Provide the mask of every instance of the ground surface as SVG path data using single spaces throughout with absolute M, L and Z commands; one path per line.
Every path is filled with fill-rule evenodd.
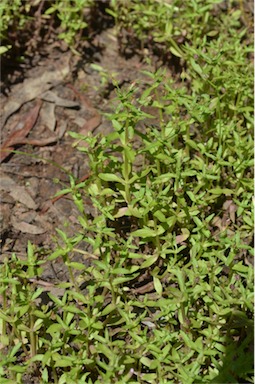
M 103 135 L 111 131 L 111 123 L 104 114 L 114 111 L 115 90 L 110 75 L 114 74 L 121 88 L 140 80 L 143 76 L 141 70 L 155 70 L 165 64 L 166 73 L 174 77 L 178 69 L 179 58 L 175 58 L 174 62 L 162 63 L 160 57 L 151 55 L 147 49 L 140 49 L 140 53 L 132 46 L 130 51 L 121 54 L 115 30 L 109 26 L 97 29 L 91 39 L 84 42 L 81 56 L 77 56 L 61 41 L 57 38 L 57 32 L 50 33 L 44 45 L 36 46 L 33 53 L 26 56 L 21 64 L 2 61 L 2 92 L 0 98 L 2 114 L 1 123 L 1 139 L 0 192 L 1 206 L 0 215 L 1 259 L 8 258 L 14 253 L 22 260 L 27 258 L 27 247 L 29 241 L 39 247 L 40 257 L 44 259 L 57 246 L 56 228 L 63 229 L 69 238 L 82 229 L 78 220 L 79 213 L 69 194 L 65 195 L 58 199 L 54 198 L 56 193 L 69 186 L 69 172 L 77 180 L 86 178 L 90 173 L 87 157 L 74 147 L 75 140 L 67 133 L 71 131 L 86 135 L 99 133 Z M 63 296 L 63 288 L 56 288 L 57 283 L 69 280 L 68 270 L 61 257 L 45 265 L 41 280 L 29 279 L 30 283 L 38 285 L 57 296 Z M 221 231 L 226 229 L 230 223 L 231 228 L 237 228 L 242 217 L 235 218 L 237 206 L 228 198 L 222 208 L 221 214 L 211 229 L 211 234 L 217 241 Z M 150 295 L 151 301 L 158 298 L 148 267 L 138 278 L 131 280 L 130 297 L 138 298 L 143 303 L 143 296 Z M 243 241 L 248 247 L 235 255 L 236 263 L 245 259 L 245 268 L 253 262 L 247 251 L 252 239 L 250 235 Z M 37 375 L 28 373 L 24 379 L 26 383 L 39 383 Z M 147 335 L 153 335 L 153 319 L 154 308 L 152 307 L 147 323 L 152 325 Z M 87 263 L 81 254 L 77 254 L 72 260 Z M 171 280 L 166 287 L 175 290 L 179 285 Z M 222 270 L 222 278 L 226 280 L 229 272 L 228 268 Z M 93 212 L 89 201 L 85 201 L 87 213 Z M 111 301 L 110 295 L 106 295 L 104 305 L 107 306 Z M 5 150 L 13 147 L 17 152 L 8 154 Z M 182 235 L 176 235 L 177 244 L 182 243 Z M 90 64 L 101 66 L 102 71 L 98 70 Z M 243 338 L 250 332 L 247 326 Z M 235 342 L 241 339 L 237 331 L 236 338 Z M 202 308 L 201 300 L 195 303 Z M 233 342 L 227 346 L 234 349 Z M 42 301 L 50 299 L 41 296 Z M 248 354 L 253 353 L 250 346 Z M 79 289 L 84 290 L 82 284 Z M 232 236 L 234 231 L 228 233 Z
M 140 70 L 153 68 L 134 55 L 130 59 L 120 55 L 114 30 L 109 29 L 96 36 L 92 46 L 85 42 L 84 57 L 75 56 L 62 42 L 54 41 L 37 54 L 31 64 L 11 70 L 8 66 L 3 68 L 1 103 L 4 112 L 1 123 L 1 142 L 5 142 L 13 132 L 23 128 L 24 121 L 29 118 L 37 100 L 43 100 L 36 122 L 26 139 L 29 144 L 18 145 L 14 147 L 25 154 L 11 154 L 1 162 L 1 183 L 0 190 L 2 207 L 1 212 L 1 245 L 3 254 L 9 255 L 14 251 L 19 258 L 26 257 L 27 242 L 31 241 L 45 251 L 54 249 L 55 228 L 64 229 L 70 236 L 78 230 L 77 210 L 70 197 L 66 196 L 52 204 L 52 199 L 56 192 L 69 186 L 69 176 L 61 167 L 78 178 L 86 176 L 89 172 L 85 156 L 72 146 L 75 141 L 68 134 L 68 130 L 85 133 L 89 131 L 107 133 L 111 128 L 111 124 L 103 115 L 100 124 L 93 122 L 93 118 L 103 113 L 113 111 L 112 99 L 116 96 L 113 87 L 103 83 L 99 73 L 91 68 L 91 62 L 102 66 L 107 73 L 115 73 L 120 85 L 126 86 L 142 77 Z M 64 280 L 65 274 L 62 263 L 57 262 L 45 269 L 44 276 L 45 280 Z M 155 57 L 155 66 L 160 64 Z M 81 97 L 85 97 L 85 104 L 81 101 Z M 71 90 L 70 85 L 76 87 Z

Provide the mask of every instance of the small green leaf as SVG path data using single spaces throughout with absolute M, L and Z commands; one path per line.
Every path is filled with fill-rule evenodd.
M 249 216 L 245 215 L 243 217 L 243 221 L 251 227 L 253 228 L 254 226 L 254 224 L 252 220 Z
M 43 319 L 45 319 L 49 317 L 49 315 L 41 311 L 37 310 L 36 310 L 33 312 L 36 317 Z
M 114 174 L 106 173 L 100 173 L 98 176 L 103 180 L 105 181 L 118 182 L 124 185 L 125 185 L 125 181 L 119 177 Z
M 112 303 L 110 303 L 110 304 L 106 306 L 103 310 L 101 314 L 103 316 L 108 315 L 108 314 L 116 309 L 116 305 Z
M 216 97 L 212 99 L 210 103 L 209 107 L 211 110 L 215 110 L 219 102 L 219 98 L 217 97 Z
M 148 228 L 145 228 L 137 230 L 131 233 L 133 234 L 131 235 L 143 238 L 149 237 L 153 237 L 157 236 L 157 232 L 155 230 Z
M 140 274 L 138 273 L 133 275 L 132 275 L 129 277 L 118 277 L 114 279 L 112 283 L 114 285 L 112 286 L 117 286 L 121 284 L 125 283 L 132 280 Z
M 61 356 L 61 358 L 60 358 L 55 362 L 54 366 L 57 367 L 72 367 L 74 365 L 75 361 L 73 357 L 69 356 Z
M 183 55 L 173 47 L 171 46 L 169 49 L 171 53 L 175 56 L 180 57 L 178 58 L 182 58 Z
M 11 45 L 6 45 L 8 46 L 1 46 L 0 49 L 0 55 L 6 52 L 11 49 Z
M 145 373 L 144 372 L 143 377 L 144 382 L 151 383 L 156 383 L 157 381 L 157 377 L 159 376 L 155 373 Z
M 66 305 L 65 307 L 64 305 L 64 310 L 67 314 L 69 312 L 71 314 L 81 314 L 81 310 L 73 305 Z
M 148 258 L 141 264 L 141 268 L 147 268 L 149 267 L 157 261 L 158 257 L 158 255 L 154 255 L 152 256 L 148 256 Z
M 68 265 L 66 266 L 73 268 L 77 270 L 84 270 L 86 267 L 84 264 L 76 262 L 70 262 L 65 264 Z
M 188 191 L 186 192 L 187 194 L 190 198 L 192 202 L 196 202 L 196 198 L 194 194 L 192 193 L 194 192 Z
M 51 333 L 61 332 L 61 331 L 63 328 L 61 324 L 55 323 L 53 324 L 51 324 L 46 331 L 46 333 L 53 334 Z
M 228 196 L 232 195 L 233 193 L 234 195 L 234 191 L 231 190 L 226 188 L 223 189 L 219 188 L 213 188 L 215 189 L 211 189 L 207 192 L 211 192 L 209 193 L 217 195 L 223 195 L 221 194 Z
M 192 57 L 190 60 L 190 61 L 192 68 L 200 75 L 204 74 L 203 73 L 203 72 L 199 64 L 198 65 Z
M 97 322 L 93 322 L 93 324 L 91 325 L 93 329 L 95 329 L 99 330 L 104 328 L 104 326 L 102 322 L 98 321 Z
M 200 228 L 204 226 L 203 222 L 196 216 L 194 216 L 193 219 L 198 228 Z
M 197 143 L 195 141 L 188 139 L 186 139 L 186 144 L 188 144 L 191 148 L 196 149 L 198 148 Z
M 161 210 L 157 210 L 154 214 L 155 217 L 161 222 L 166 222 L 166 218 L 162 211 Z
M 208 32 L 207 35 L 208 36 L 213 37 L 215 36 L 220 32 L 216 30 L 212 30 Z
M 241 273 L 248 273 L 248 272 L 250 268 L 247 266 L 243 265 L 241 261 L 239 262 L 232 267 L 233 270 Z
M 161 296 L 162 295 L 162 291 L 163 291 L 162 285 L 158 277 L 154 276 L 153 275 L 153 280 L 155 289 L 157 293 Z
M 152 364 L 152 360 L 151 360 L 148 358 L 144 356 L 140 359 L 140 362 L 147 367 L 150 368 L 151 364 Z
M 58 306 L 61 308 L 63 305 L 62 301 L 60 299 L 49 292 L 48 291 L 48 295 L 53 302 Z

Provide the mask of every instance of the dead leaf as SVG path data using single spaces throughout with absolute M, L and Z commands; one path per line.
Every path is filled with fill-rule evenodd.
M 0 235 L 2 236 L 3 233 L 8 229 L 10 220 L 11 212 L 10 214 L 10 209 L 8 204 L 2 204 L 0 212 Z
M 64 135 L 66 131 L 67 127 L 67 121 L 65 120 L 60 120 L 62 121 L 58 122 L 56 132 L 58 139 L 61 139 Z
M 24 119 L 25 120 L 23 128 L 11 133 L 7 139 L 5 140 L 1 146 L 0 161 L 1 163 L 10 153 L 9 151 L 13 150 L 15 146 L 16 145 L 24 143 L 25 138 L 33 127 L 36 122 L 42 104 L 42 100 L 38 100 L 36 106 L 30 111 L 29 111 Z
M 55 109 L 55 104 L 51 103 L 43 103 L 43 105 L 40 112 L 40 116 L 42 120 L 43 124 L 45 124 L 50 131 L 54 132 L 56 126 Z
M 67 108 L 71 108 L 80 109 L 80 105 L 79 103 L 74 101 L 61 98 L 51 91 L 47 91 L 40 96 L 41 99 L 48 102 L 53 103 L 58 106 Z
M 11 221 L 13 228 L 23 233 L 27 233 L 31 234 L 36 235 L 42 234 L 46 232 L 46 229 L 30 224 L 27 223 L 23 221 L 19 222 L 13 217 L 12 216 Z
M 190 234 L 189 230 L 187 228 L 183 228 L 181 229 L 182 233 L 181 235 L 177 235 L 176 238 L 176 244 L 179 244 L 183 242 L 187 239 L 188 239 L 188 238 Z
M 221 217 L 215 216 L 212 221 L 212 225 L 219 228 L 221 231 L 222 227 L 222 219 L 220 218 Z
M 229 212 L 231 221 L 234 223 L 235 223 L 235 214 L 237 210 L 237 206 L 233 203 L 232 203 L 229 208 Z
M 37 206 L 33 199 L 32 198 L 26 191 L 24 187 L 20 186 L 16 186 L 15 189 L 13 189 L 9 192 L 11 197 L 13 197 L 13 199 L 21 203 L 30 209 L 34 209 L 33 210 L 37 208 Z
M 85 124 L 87 120 L 80 116 L 76 116 L 74 120 L 73 119 L 73 123 L 77 125 L 78 127 L 82 128 Z
M 121 208 L 120 208 L 114 217 L 115 218 L 119 218 L 124 216 L 128 210 L 128 207 L 126 206 Z
M 230 220 L 227 218 L 223 216 L 223 218 L 221 218 L 217 216 L 213 218 L 212 222 L 213 226 L 218 227 L 220 231 L 224 231 L 228 227 L 229 223 Z
M 0 172 L 0 190 L 5 190 L 3 191 L 9 192 L 10 196 L 15 200 L 22 203 L 30 209 L 36 209 L 37 207 L 36 203 L 34 201 L 23 186 L 19 186 L 19 185 L 15 183 L 15 181 L 8 176 L 6 175 L 2 172 Z
M 232 201 L 233 200 L 229 199 L 225 201 L 223 205 L 223 209 L 225 210 L 228 210 L 232 202 Z
M 9 97 L 2 110 L 2 117 L 1 119 L 3 127 L 10 116 L 15 112 L 20 109 L 22 105 L 36 98 L 43 93 L 63 81 L 64 77 L 69 73 L 69 57 L 66 58 L 60 68 L 49 71 L 45 71 L 42 76 L 30 79 L 25 80 L 23 83 L 13 86 L 12 91 Z
M 0 190 L 3 190 L 8 192 L 17 185 L 15 181 L 4 173 L 1 169 L 0 171 Z
M 237 211 L 237 207 L 235 203 L 234 204 L 233 200 L 229 199 L 230 200 L 226 200 L 223 205 L 223 209 L 229 214 L 230 219 L 234 224 L 235 222 L 235 212 Z

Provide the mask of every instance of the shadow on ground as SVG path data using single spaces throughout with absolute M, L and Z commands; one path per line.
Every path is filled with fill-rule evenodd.
M 210 382 L 216 384 L 226 384 L 253 383 L 254 365 L 254 327 L 253 320 L 248 319 L 245 313 L 240 311 L 235 311 L 230 317 L 222 330 L 226 336 L 225 337 L 225 341 L 226 349 L 222 367 L 219 370 L 219 375 Z

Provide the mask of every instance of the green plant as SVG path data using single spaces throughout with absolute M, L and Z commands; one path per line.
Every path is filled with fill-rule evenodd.
M 113 88 L 113 84 L 116 82 L 115 78 L 117 75 L 117 73 L 115 72 L 111 72 L 108 70 L 104 69 L 101 65 L 93 63 L 91 65 L 92 70 L 97 72 L 99 76 L 100 81 L 100 85 L 98 86 L 94 86 L 94 90 L 95 89 L 103 96 L 101 97 L 107 96 L 107 93 Z
M 19 46 L 26 45 L 27 41 L 20 41 L 18 34 L 22 36 L 24 34 L 25 40 L 27 40 L 26 33 L 31 21 L 36 22 L 34 21 L 38 18 L 42 19 L 37 26 L 37 34 L 40 35 L 41 29 L 46 22 L 50 23 L 50 18 L 54 18 L 59 21 L 61 30 L 58 36 L 59 38 L 64 40 L 76 53 L 75 48 L 77 41 L 81 38 L 81 34 L 88 25 L 86 19 L 88 17 L 89 11 L 94 6 L 94 0 L 77 0 L 73 1 L 69 0 L 61 1 L 62 0 L 52 1 L 48 1 L 42 4 L 44 8 L 41 8 L 41 2 L 36 0 L 32 2 L 22 2 L 22 0 L 15 0 L 11 2 L 3 0 L 0 6 L 0 36 L 2 44 L 3 44 L 0 49 L 0 54 L 5 53 L 13 47 L 13 42 Z
M 11 41 L 7 38 L 8 33 L 8 29 L 13 29 L 13 30 L 22 28 L 28 19 L 28 17 L 25 12 L 23 13 L 21 12 L 22 0 L 15 0 L 10 3 L 8 0 L 3 0 L 0 5 L 0 41 L 1 39 L 0 55 L 8 51 L 11 47 Z
M 70 238 L 59 229 L 55 249 L 45 257 L 29 243 L 27 260 L 19 260 L 14 254 L 10 260 L 5 259 L 0 272 L 2 307 L 0 312 L 1 326 L 1 382 L 23 382 L 26 371 L 43 383 L 168 383 L 253 382 L 253 366 L 251 349 L 253 344 L 253 280 L 252 257 L 253 217 L 251 203 L 253 192 L 252 177 L 253 156 L 251 71 L 249 71 L 251 46 L 244 44 L 245 31 L 240 30 L 239 13 L 222 14 L 222 20 L 232 26 L 222 35 L 214 34 L 212 39 L 203 38 L 201 30 L 214 28 L 217 22 L 207 18 L 210 25 L 197 27 L 193 40 L 182 45 L 181 50 L 183 65 L 179 81 L 166 75 L 165 71 L 144 72 L 148 80 L 135 83 L 123 90 L 115 80 L 116 94 L 114 113 L 108 114 L 113 130 L 109 135 L 84 136 L 71 132 L 73 138 L 86 141 L 87 146 L 78 148 L 88 159 L 91 171 L 88 180 L 79 183 L 70 175 L 70 187 L 61 192 L 71 194 L 78 211 L 80 231 Z M 58 282 L 48 291 L 35 283 L 40 276 L 45 263 L 60 259 L 67 269 L 69 276 L 66 282 Z M 83 255 L 84 263 L 75 261 L 76 254 Z M 85 198 L 93 208 L 90 212 L 86 209 Z M 199 2 L 191 1 L 194 10 Z M 196 23 L 200 20 L 195 12 L 194 19 Z
M 186 43 L 202 49 L 208 42 L 221 34 L 225 36 L 230 26 L 236 28 L 240 22 L 241 17 L 247 20 L 242 1 L 237 2 L 237 7 L 233 7 L 233 1 L 225 2 L 221 0 L 193 0 L 186 3 L 179 0 L 168 1 L 166 0 L 150 0 L 143 2 L 136 0 L 111 0 L 108 13 L 114 17 L 116 25 L 118 29 L 118 35 L 121 49 L 125 49 L 132 45 L 136 46 L 138 44 L 142 48 L 147 47 L 151 50 L 164 57 L 171 58 L 183 58 L 183 53 L 182 46 Z M 249 22 L 245 23 L 249 26 Z
M 59 0 L 49 7 L 45 12 L 46 16 L 55 12 L 61 23 L 62 32 L 59 34 L 59 38 L 64 40 L 70 47 L 73 47 L 77 38 L 78 33 L 85 29 L 88 25 L 85 19 L 85 15 L 86 11 L 94 4 L 94 0 L 74 0 L 76 1 L 67 0 L 63 1 Z
M 164 72 L 149 75 L 148 85 L 141 96 L 137 98 L 138 87 L 132 86 L 124 92 L 117 90 L 119 106 L 111 118 L 115 132 L 105 137 L 88 137 L 89 149 L 80 149 L 89 155 L 92 173 L 88 180 L 77 185 L 72 180 L 70 189 L 80 214 L 81 232 L 71 239 L 58 230 L 62 241 L 48 259 L 62 258 L 70 273 L 70 279 L 61 298 L 47 293 L 53 304 L 42 311 L 26 303 L 18 317 L 23 317 L 23 325 L 16 325 L 16 316 L 8 318 L 1 312 L 0 317 L 14 330 L 28 357 L 27 365 L 40 364 L 42 380 L 60 382 L 142 382 L 208 382 L 218 375 L 226 347 L 225 340 L 231 330 L 231 318 L 239 311 L 245 324 L 249 324 L 252 311 L 252 269 L 244 262 L 252 248 L 246 242 L 252 236 L 251 217 L 247 209 L 237 212 L 238 205 L 252 193 L 247 184 L 246 173 L 250 171 L 251 160 L 243 158 L 253 152 L 248 150 L 249 128 L 243 137 L 239 134 L 239 146 L 234 145 L 236 137 L 228 135 L 224 142 L 233 141 L 228 146 L 229 155 L 247 165 L 239 178 L 226 179 L 225 174 L 233 174 L 233 163 L 226 162 L 219 151 L 220 137 L 212 125 L 213 140 L 206 140 L 208 134 L 205 123 L 209 113 L 215 117 L 211 119 L 216 128 L 221 118 L 210 106 L 211 100 L 187 95 L 185 88 L 175 89 L 171 80 L 165 81 Z M 72 261 L 72 252 L 79 252 L 92 260 L 89 266 Z M 90 198 L 95 208 L 93 217 L 87 215 L 83 203 L 83 194 Z M 158 127 L 149 124 L 144 131 L 138 124 L 146 118 L 148 122 L 154 116 L 158 117 Z M 235 214 L 227 225 L 223 223 L 228 207 L 235 206 Z M 249 344 L 243 325 L 244 334 L 238 336 L 244 353 Z M 31 302 L 43 292 L 37 289 L 23 300 Z M 38 275 L 34 267 L 38 263 L 30 261 L 27 272 Z M 28 284 L 18 289 L 27 296 L 32 287 Z M 147 292 L 140 289 L 140 279 L 149 284 Z M 16 281 L 10 279 L 7 283 L 16 286 Z M 188 115 L 183 119 L 183 105 Z M 148 107 L 153 111 L 149 114 L 145 111 Z M 88 246 L 80 248 L 81 241 Z M 245 181 L 245 191 L 240 185 Z M 17 296 L 10 299 L 17 303 Z M 24 317 L 30 325 L 24 325 Z M 237 113 L 236 122 L 241 118 Z M 27 351 L 26 344 L 32 346 Z M 76 139 L 80 136 L 72 133 Z M 220 234 L 215 229 L 218 225 Z

